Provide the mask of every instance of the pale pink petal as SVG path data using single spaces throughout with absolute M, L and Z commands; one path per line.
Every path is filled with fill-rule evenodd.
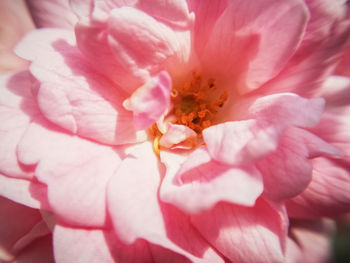
M 128 7 L 112 10 L 108 23 L 109 43 L 113 52 L 115 59 L 119 60 L 124 67 L 139 71 L 139 73 L 147 77 L 148 74 L 154 74 L 158 72 L 169 64 L 171 58 L 171 63 L 178 67 L 188 62 L 191 48 L 188 31 L 181 31 L 178 33 L 156 20 L 147 14 L 136 9 Z
M 72 11 L 69 4 L 69 0 L 50 0 L 44 1 L 30 0 L 26 0 L 29 9 L 32 16 L 37 27 L 41 28 L 42 27 L 55 27 L 62 28 L 73 29 L 75 24 L 78 20 L 77 16 Z
M 215 1 L 209 0 L 203 0 L 199 1 L 195 0 L 189 0 L 189 9 L 195 13 L 194 34 L 193 38 L 194 38 L 195 51 L 199 54 L 204 54 L 204 49 L 208 41 L 211 37 L 212 32 L 215 25 L 217 21 L 222 14 L 226 9 L 228 5 L 228 0 L 219 0 Z
M 58 215 L 59 219 L 72 224 L 88 226 L 99 226 L 104 225 L 106 217 L 106 202 L 105 198 L 107 182 L 112 175 L 119 164 L 120 160 L 116 152 L 111 148 L 107 146 L 101 145 L 73 136 L 66 134 L 61 130 L 55 130 L 53 126 L 43 120 L 41 122 L 37 119 L 27 130 L 18 146 L 18 156 L 20 161 L 26 164 L 37 164 L 35 173 L 39 181 L 47 185 L 48 197 L 49 204 L 54 212 Z
M 174 147 L 176 148 L 180 147 L 181 148 L 192 148 L 195 144 L 197 139 L 197 135 L 193 130 L 188 127 L 184 125 L 180 125 L 169 123 L 168 124 L 168 129 L 165 133 L 161 138 L 159 142 L 161 146 L 168 148 Z
M 288 237 L 286 243 L 285 259 L 285 263 L 302 263 L 303 261 L 302 251 L 301 250 L 298 245 L 292 238 Z
M 349 164 L 338 161 L 320 157 L 313 160 L 313 171 L 312 180 L 310 184 L 304 192 L 291 200 L 287 201 L 288 213 L 293 217 L 311 218 L 327 216 L 336 216 L 342 213 L 350 212 L 350 187 Z
M 291 198 L 301 193 L 307 187 L 311 180 L 312 168 L 311 162 L 309 162 L 309 158 L 312 158 L 323 153 L 332 154 L 338 154 L 337 150 L 333 147 L 305 130 L 294 128 L 290 128 L 285 133 L 281 139 L 276 151 L 271 153 L 257 163 L 257 167 L 262 173 L 264 180 L 264 193 L 268 198 L 278 200 Z
M 27 207 L 13 202 L 5 198 L 0 197 L 0 260 L 10 260 L 15 256 L 17 251 L 14 250 L 14 246 L 18 240 L 24 236 L 37 224 L 41 221 L 41 216 L 38 210 Z
M 305 99 L 294 94 L 276 94 L 259 98 L 245 106 L 239 105 L 231 109 L 234 115 L 233 118 L 241 118 L 247 120 L 228 122 L 212 126 L 203 131 L 203 138 L 206 144 L 211 157 L 217 161 L 232 165 L 252 162 L 258 159 L 277 148 L 278 142 L 281 136 L 286 128 L 295 126 L 300 127 L 311 127 L 317 124 L 321 116 L 324 106 L 324 100 L 316 98 L 314 99 Z M 242 113 L 241 117 L 239 113 Z
M 29 72 L 21 72 L 19 73 L 5 75 L 1 75 L 0 80 L 1 85 L 0 94 L 0 121 L 1 125 L 0 130 L 0 173 L 9 176 L 11 176 L 28 179 L 33 177 L 32 169 L 27 169 L 19 164 L 16 154 L 16 147 L 28 126 L 32 115 L 37 114 L 37 110 L 30 93 L 31 82 Z
M 288 220 L 287 216 L 283 208 L 272 206 L 262 199 L 257 201 L 256 206 L 249 208 L 231 205 L 226 203 L 220 203 L 213 209 L 208 211 L 191 217 L 191 221 L 201 234 L 220 252 L 226 257 L 233 262 L 283 262 L 284 254 L 284 248 L 287 234 Z
M 2 0 L 0 3 L 0 22 L 1 26 L 0 35 L 0 72 L 3 72 L 11 70 L 15 70 L 24 69 L 27 65 L 26 61 L 19 58 L 13 53 L 13 48 L 15 45 L 26 32 L 33 29 L 34 25 L 31 19 L 29 11 L 28 11 L 24 0 L 19 0 L 15 1 L 11 0 Z
M 197 213 L 211 208 L 217 203 L 221 201 L 226 201 L 247 206 L 253 206 L 256 200 L 263 190 L 262 177 L 258 170 L 253 166 L 248 167 L 240 166 L 231 167 L 217 162 L 211 159 L 205 148 L 199 148 L 182 161 L 175 160 L 177 153 L 161 152 L 161 160 L 167 166 L 167 171 L 161 187 L 160 194 L 161 200 L 172 204 L 189 213 Z
M 292 236 L 295 240 L 301 252 L 302 260 L 293 262 L 318 263 L 327 262 L 331 262 L 332 244 L 332 235 L 335 229 L 335 225 L 333 222 L 324 220 L 323 221 L 305 220 L 296 220 L 291 222 L 291 227 L 290 232 Z
M 108 191 L 108 208 L 116 232 L 122 241 L 130 244 L 134 242 L 139 238 L 143 238 L 151 243 L 164 247 L 195 262 L 221 262 L 220 258 L 210 247 L 191 227 L 186 219 L 180 213 L 173 217 L 173 212 L 159 202 L 157 194 L 161 178 L 160 169 L 162 169 L 156 155 L 154 154 L 150 143 L 144 143 L 130 150 L 127 157 L 124 159 L 116 173 L 110 181 Z
M 303 41 L 297 51 L 280 74 L 275 78 L 266 84 L 263 88 L 270 92 L 286 92 L 284 91 L 295 92 L 304 96 L 310 96 L 314 91 L 318 89 L 321 84 L 334 68 L 348 41 L 350 34 L 349 20 L 346 20 L 346 14 L 348 7 L 346 1 L 322 0 L 307 0 L 306 3 L 311 14 Z
M 172 81 L 170 77 L 166 71 L 163 71 L 154 77 L 148 82 L 139 88 L 133 93 L 131 97 L 124 101 L 123 106 L 128 110 L 133 111 L 134 117 L 134 122 L 136 129 L 141 130 L 148 128 L 154 123 L 157 122 L 160 117 L 165 114 L 169 107 L 170 101 L 170 94 L 172 87 Z
M 205 48 L 202 54 L 202 60 L 208 71 L 214 76 L 222 76 L 228 80 L 236 79 L 237 83 L 235 85 L 241 93 L 248 92 L 257 88 L 270 79 L 279 73 L 297 48 L 302 39 L 308 17 L 308 13 L 305 4 L 301 1 L 296 1 L 290 0 L 281 2 L 277 0 L 260 0 L 254 2 L 253 6 L 250 2 L 244 1 L 231 1 L 226 9 L 218 19 L 215 25 Z
M 40 208 L 44 206 L 47 207 L 46 200 L 46 186 L 42 184 L 22 179 L 8 177 L 0 174 L 0 195 L 9 199 L 13 201 L 33 208 Z
M 139 240 L 134 245 L 126 245 L 120 242 L 111 230 L 87 229 L 72 228 L 62 225 L 57 225 L 54 230 L 54 248 L 55 262 L 60 263 L 69 263 L 73 262 L 80 263 L 112 263 L 116 262 L 121 263 L 126 262 L 134 263 L 153 262 L 151 254 L 145 241 Z
M 75 40 L 73 35 L 67 31 L 48 29 L 31 33 L 25 39 L 17 48 L 17 52 L 34 61 L 30 68 L 32 74 L 39 80 L 39 87 L 37 96 L 38 104 L 43 114 L 51 121 L 75 134 L 104 143 L 111 144 L 120 144 L 133 142 L 144 139 L 144 134 L 136 132 L 132 122 L 132 113 L 125 110 L 122 106 L 123 98 L 126 98 L 125 94 L 122 94 L 117 86 L 91 68 L 79 51 L 74 45 Z M 41 53 L 34 50 L 43 47 Z M 38 43 L 42 38 L 44 43 Z

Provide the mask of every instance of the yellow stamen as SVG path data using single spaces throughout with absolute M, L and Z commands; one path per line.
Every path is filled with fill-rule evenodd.
M 159 136 L 156 136 L 153 142 L 153 149 L 157 156 L 160 157 L 160 147 L 159 143 L 161 136 L 157 135 Z

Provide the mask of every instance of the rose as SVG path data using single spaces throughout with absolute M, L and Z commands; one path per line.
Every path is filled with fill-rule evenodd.
M 15 176 L 29 180 L 32 199 L 19 200 L 20 195 L 11 198 L 27 204 L 40 200 L 43 208 L 53 212 L 58 220 L 54 230 L 55 261 L 130 261 L 138 259 L 145 262 L 151 257 L 156 261 L 180 260 L 220 262 L 222 256 L 234 261 L 282 261 L 288 221 L 282 201 L 300 194 L 310 182 L 312 167 L 307 159 L 322 155 L 338 155 L 338 150 L 305 129 L 317 125 L 323 109 L 323 99 L 302 99 L 316 93 L 347 37 L 340 2 L 338 12 L 329 12 L 327 4 L 306 6 L 302 1 L 270 2 L 257 1 L 253 9 L 239 1 L 220 5 L 203 2 L 169 2 L 165 5 L 140 1 L 136 6 L 122 7 L 116 3 L 96 1 L 91 11 L 85 2 L 72 2 L 81 17 L 75 32 L 49 29 L 34 32 L 25 38 L 17 49 L 18 54 L 32 61 L 30 72 L 35 77 L 33 95 L 28 88 L 32 83 L 28 73 L 18 74 L 7 80 L 2 103 L 4 109 L 14 109 L 4 113 L 4 138 L 11 138 L 11 142 L 3 140 L 8 149 L 2 171 L 5 183 L 24 181 L 9 179 Z M 204 89 L 196 90 L 201 77 L 208 82 Z M 189 76 L 196 67 L 204 74 Z M 275 14 L 293 14 L 293 23 L 286 17 Z M 20 125 L 11 126 L 13 119 L 18 123 L 20 117 Z M 279 39 L 283 40 L 277 47 L 273 44 Z M 86 246 L 93 246 L 84 256 Z M 17 163 L 27 166 L 25 172 Z M 157 121 L 152 132 L 148 128 Z M 147 136 L 150 142 L 140 143 Z M 308 10 L 314 14 L 309 21 Z M 212 17 L 206 16 L 210 9 Z

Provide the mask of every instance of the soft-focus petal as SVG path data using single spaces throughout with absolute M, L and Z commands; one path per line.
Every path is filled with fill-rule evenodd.
M 30 125 L 25 133 L 18 147 L 18 152 L 19 160 L 26 164 L 37 164 L 35 173 L 39 180 L 47 185 L 48 197 L 50 205 L 55 213 L 63 220 L 72 224 L 87 226 L 100 226 L 104 224 L 106 217 L 106 202 L 105 198 L 107 183 L 109 179 L 113 174 L 117 167 L 120 161 L 119 157 L 113 149 L 107 146 L 101 145 L 73 136 L 66 134 L 61 130 L 56 130 L 54 126 L 42 120 L 37 120 Z
M 297 51 L 280 74 L 265 85 L 263 88 L 270 92 L 295 92 L 304 96 L 310 96 L 316 90 L 317 90 L 324 80 L 332 71 L 338 61 L 338 59 L 347 43 L 350 35 L 350 20 L 345 18 L 348 7 L 346 1 L 341 0 L 337 1 L 331 0 L 307 0 L 306 3 L 311 14 L 310 19 L 307 25 L 305 36 L 300 46 Z
M 164 135 L 161 138 L 159 142 L 161 146 L 168 148 L 170 148 L 174 146 L 174 148 L 192 148 L 196 143 L 197 138 L 197 134 L 191 129 L 188 127 L 184 125 L 180 125 L 169 123 L 168 124 L 168 128 Z
M 241 93 L 248 92 L 257 88 L 262 84 L 276 75 L 282 68 L 295 51 L 302 39 L 308 17 L 308 13 L 306 7 L 302 1 L 292 1 L 261 0 L 254 1 L 253 5 L 250 1 L 230 1 L 228 7 L 217 20 L 201 58 L 211 75 L 216 76 L 224 76 L 228 81 L 234 79 L 237 81 L 236 85 Z
M 122 241 L 131 244 L 140 237 L 154 244 L 162 246 L 195 262 L 204 262 L 208 260 L 212 262 L 220 262 L 220 258 L 210 247 L 192 228 L 187 220 L 178 213 L 178 217 L 174 216 L 172 212 L 167 210 L 166 206 L 160 204 L 157 194 L 161 178 L 159 163 L 156 156 L 153 152 L 152 147 L 149 143 L 144 143 L 131 150 L 128 156 L 124 159 L 116 173 L 109 183 L 108 194 L 108 208 L 111 215 L 113 224 L 116 232 Z
M 212 208 L 217 203 L 221 201 L 226 201 L 247 206 L 253 206 L 255 201 L 262 192 L 263 188 L 261 175 L 257 169 L 253 166 L 249 167 L 240 166 L 232 167 L 219 163 L 211 159 L 205 148 L 199 148 L 183 160 L 176 160 L 176 153 L 165 152 L 161 151 L 161 160 L 167 166 L 167 171 L 163 182 L 162 183 L 160 194 L 163 201 L 168 202 L 180 208 L 186 212 L 195 213 Z
M 97 262 L 101 263 L 126 262 L 134 263 L 153 262 L 149 249 L 145 241 L 139 240 L 134 245 L 126 245 L 122 243 L 116 238 L 114 233 L 110 230 L 72 228 L 61 225 L 57 225 L 54 230 L 54 249 L 55 259 L 57 263 L 68 263 L 72 262 L 81 263 L 93 263 Z
M 15 246 L 16 242 L 26 235 L 36 225 L 41 221 L 41 216 L 39 211 L 13 202 L 5 198 L 1 197 L 0 198 L 0 260 L 9 260 L 15 257 L 19 251 L 15 251 Z
M 73 29 L 75 24 L 78 20 L 77 16 L 72 11 L 69 4 L 69 0 L 50 0 L 44 1 L 30 0 L 26 0 L 31 14 L 37 27 L 41 28 L 44 27 L 53 27 L 62 28 Z
M 257 202 L 256 207 L 246 208 L 223 203 L 219 204 L 212 210 L 196 215 L 192 216 L 192 222 L 199 232 L 225 256 L 233 262 L 283 262 L 284 249 L 287 231 L 288 221 L 286 214 L 283 209 L 272 206 L 262 199 Z
M 133 111 L 134 117 L 134 122 L 136 129 L 141 130 L 145 129 L 149 127 L 159 119 L 168 110 L 170 102 L 170 94 L 172 86 L 170 77 L 166 71 L 162 71 L 150 81 L 145 84 L 139 88 L 133 93 L 131 97 L 126 100 L 123 104 L 126 109 Z
M 30 14 L 26 7 L 25 0 L 19 0 L 15 1 L 11 0 L 2 0 L 0 3 L 0 66 L 0 72 L 23 69 L 27 66 L 27 62 L 17 57 L 13 52 L 13 48 L 15 45 L 26 32 L 33 29 L 34 25 L 31 19 Z
M 287 200 L 288 213 L 293 217 L 312 218 L 326 216 L 336 216 L 342 213 L 350 212 L 350 188 L 349 165 L 348 163 L 343 163 L 339 161 L 320 157 L 313 160 L 313 170 L 312 181 L 305 191 L 296 197 L 288 201 Z

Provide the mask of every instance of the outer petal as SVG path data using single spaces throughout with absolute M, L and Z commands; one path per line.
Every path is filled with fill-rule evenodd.
M 15 178 L 8 177 L 0 174 L 0 195 L 9 199 L 13 201 L 33 208 L 39 208 L 48 207 L 47 202 L 47 190 L 45 185 L 35 182 L 31 182 L 27 180 Z
M 327 216 L 336 216 L 342 213 L 350 212 L 350 189 L 349 164 L 338 161 L 325 158 L 316 158 L 313 162 L 313 177 L 311 182 L 307 189 L 301 194 L 291 200 L 287 201 L 288 213 L 293 217 L 313 218 Z
M 37 98 L 39 106 L 42 112 L 49 120 L 70 131 L 84 137 L 108 144 L 117 144 L 134 142 L 140 139 L 144 134 L 137 133 L 132 123 L 132 114 L 122 107 L 122 102 L 126 97 L 122 94 L 117 86 L 90 68 L 88 64 L 75 46 L 75 41 L 71 32 L 51 29 L 51 30 L 36 31 L 28 35 L 25 39 L 17 48 L 18 53 L 27 58 L 33 60 L 31 67 L 31 71 L 39 82 L 39 88 Z M 36 50 L 42 48 L 41 52 Z
M 77 16 L 72 11 L 69 4 L 69 0 L 52 0 L 46 1 L 26 0 L 30 11 L 33 18 L 37 27 L 57 27 L 62 28 L 73 29 L 75 24 L 78 20 Z
M 72 262 L 83 263 L 93 263 L 97 262 L 104 263 L 120 263 L 127 262 L 134 263 L 153 262 L 151 255 L 146 242 L 139 240 L 133 245 L 128 245 L 122 244 L 115 236 L 112 230 L 100 230 L 71 228 L 61 225 L 57 225 L 54 230 L 54 249 L 55 259 L 57 263 L 68 263 Z
M 145 143 L 131 150 L 129 154 L 123 161 L 115 175 L 110 182 L 108 190 L 108 207 L 115 230 L 122 241 L 129 244 L 135 242 L 138 238 L 142 238 L 152 243 L 166 248 L 195 262 L 222 262 L 220 258 L 201 237 L 197 234 L 183 215 L 173 212 L 159 202 L 157 194 L 161 178 L 159 163 L 156 156 L 153 152 L 151 144 Z
M 0 218 L 0 260 L 4 260 L 9 261 L 15 257 L 28 243 L 24 244 L 24 246 L 18 246 L 19 241 L 23 239 L 41 220 L 41 216 L 38 210 L 27 207 L 13 202 L 7 199 L 0 197 L 0 211 L 1 209 Z
M 292 56 L 302 39 L 308 17 L 307 9 L 302 1 L 292 1 L 260 0 L 253 3 L 250 1 L 231 1 L 226 9 L 217 21 L 206 47 L 201 55 L 203 63 L 213 76 L 222 76 L 228 80 L 236 79 L 236 85 L 241 93 L 244 93 L 256 89 L 262 84 L 278 74 L 291 56 Z
M 256 207 L 250 208 L 245 208 L 224 203 L 219 204 L 212 210 L 196 215 L 192 216 L 192 222 L 199 232 L 225 256 L 233 262 L 283 262 L 283 257 L 284 244 L 286 239 L 288 220 L 286 214 L 283 210 L 276 210 L 262 199 L 257 202 Z
M 145 84 L 139 88 L 133 93 L 131 97 L 124 102 L 124 107 L 129 110 L 133 111 L 134 117 L 134 122 L 135 126 L 138 130 L 142 130 L 150 127 L 153 123 L 157 122 L 160 117 L 165 114 L 169 107 L 170 101 L 170 94 L 172 86 L 171 79 L 166 71 L 163 71 L 160 73 L 149 82 Z
M 307 187 L 311 180 L 312 166 L 309 159 L 321 154 L 337 154 L 338 152 L 335 148 L 305 130 L 295 128 L 291 128 L 286 131 L 280 142 L 276 151 L 271 153 L 267 156 L 257 163 L 257 167 L 262 173 L 264 177 L 264 190 L 265 196 L 274 199 L 285 199 L 293 197 L 302 192 Z
M 203 131 L 203 138 L 207 146 L 209 152 L 212 158 L 220 162 L 233 165 L 252 162 L 258 159 L 277 148 L 278 142 L 285 129 L 292 126 L 305 127 L 311 127 L 318 123 L 324 107 L 324 99 L 305 99 L 293 94 L 276 94 L 259 98 L 248 106 L 239 105 L 231 109 L 234 113 L 233 118 L 249 119 L 242 121 L 229 122 L 209 127 Z
M 175 158 L 181 159 L 176 154 L 168 152 L 161 152 L 161 159 L 167 168 L 167 172 L 162 184 L 160 192 L 161 199 L 172 204 L 189 213 L 195 213 L 212 208 L 217 203 L 221 201 L 226 201 L 241 205 L 250 206 L 254 205 L 255 201 L 262 192 L 263 188 L 262 179 L 260 174 L 254 166 L 250 167 L 238 166 L 232 167 L 221 164 L 211 159 L 205 148 L 199 148 L 187 157 L 183 157 L 181 161 Z
M 1 125 L 0 130 L 0 173 L 9 176 L 24 178 L 32 178 L 32 170 L 27 167 L 29 169 L 24 169 L 24 167 L 19 164 L 16 154 L 16 147 L 28 126 L 32 115 L 39 113 L 37 109 L 30 93 L 31 82 L 28 72 L 22 72 L 9 75 L 1 75 L 0 82 L 1 87 L 0 92 L 0 121 Z
M 291 235 L 295 241 L 301 253 L 301 259 L 298 261 L 289 261 L 292 262 L 318 263 L 321 262 L 331 262 L 331 249 L 332 233 L 335 229 L 335 226 L 333 222 L 324 220 L 325 221 L 303 220 L 296 220 L 291 222 L 291 226 L 290 231 Z
M 334 68 L 348 41 L 350 33 L 349 19 L 345 19 L 348 6 L 345 1 L 341 0 L 337 1 L 329 0 L 307 0 L 306 3 L 310 11 L 311 15 L 306 31 L 305 36 L 300 46 L 297 51 L 280 74 L 275 78 L 266 84 L 263 88 L 270 92 L 286 92 L 284 91 L 295 92 L 304 96 L 310 96 L 314 91 L 318 89 L 324 80 L 331 72 Z
M 27 31 L 32 30 L 34 26 L 24 0 L 13 1 L 11 0 L 4 0 L 0 2 L 0 25 L 1 23 L 0 40 L 1 45 L 0 48 L 0 72 L 4 72 L 10 70 L 18 70 L 27 67 L 27 62 L 19 58 L 13 53 L 13 47 Z
M 18 152 L 19 160 L 26 164 L 37 165 L 35 173 L 39 180 L 47 185 L 49 203 L 53 210 L 58 215 L 60 219 L 73 224 L 88 226 L 102 226 L 105 222 L 106 214 L 105 193 L 108 180 L 112 176 L 120 161 L 119 157 L 114 150 L 109 147 L 103 145 L 99 145 L 75 136 L 64 134 L 62 130 L 57 130 L 51 125 L 43 120 L 40 123 L 37 118 L 36 122 L 32 123 L 24 135 L 18 147 Z

